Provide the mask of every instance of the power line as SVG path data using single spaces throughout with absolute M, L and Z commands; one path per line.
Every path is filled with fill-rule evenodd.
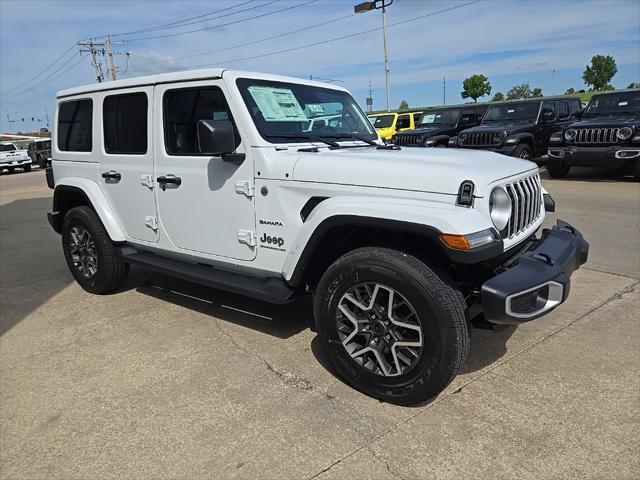
M 320 45 L 331 43 L 337 41 L 362 35 L 376 31 L 381 30 L 383 27 L 375 27 L 373 28 L 333 38 L 307 44 L 248 57 L 225 60 L 217 62 L 214 64 L 202 64 L 189 66 L 188 68 L 195 68 L 206 67 L 214 65 L 222 65 L 242 61 L 251 60 L 263 57 L 280 54 Z M 389 28 L 417 21 L 429 17 L 455 10 L 481 2 L 482 0 L 474 0 L 469 2 L 408 19 L 391 24 L 386 27 Z M 171 70 L 183 69 L 181 68 L 175 68 Z
M 174 28 L 178 28 L 182 26 L 192 24 L 184 22 L 190 22 L 194 20 L 201 22 L 203 18 L 211 15 L 240 7 L 240 6 L 255 2 L 257 0 L 247 0 L 247 1 L 228 7 L 213 11 L 193 17 L 169 23 L 132 31 L 113 34 L 106 34 L 95 37 L 96 38 L 104 38 L 108 36 L 115 37 L 130 35 L 139 33 L 143 33 L 165 29 Z M 241 10 L 216 17 L 212 19 L 207 19 L 206 21 L 233 15 L 255 8 L 259 8 L 279 0 L 275 0 L 266 4 L 246 9 Z
M 318 0 L 309 0 L 300 4 L 283 8 L 262 14 L 230 22 L 186 31 L 152 36 L 128 39 L 128 42 L 132 42 L 156 39 L 167 38 L 189 34 L 204 31 L 236 24 L 251 20 L 268 16 L 297 8 L 320 1 Z M 274 3 L 281 0 L 274 0 L 270 3 Z
M 353 13 L 348 15 L 336 18 L 320 23 L 307 26 L 294 30 L 290 30 L 286 32 L 262 38 L 248 42 L 227 47 L 203 52 L 187 56 L 174 58 L 173 60 L 176 61 L 186 60 L 199 57 L 227 51 L 252 45 L 302 32 L 314 29 L 325 25 L 330 24 L 356 16 L 357 14 Z M 135 65 L 136 67 L 164 63 L 164 60 L 158 60 L 156 61 L 151 61 L 138 64 Z
M 70 47 L 45 68 L 35 75 L 21 84 L 7 90 L 0 92 L 0 94 L 5 94 L 14 90 L 22 88 L 27 84 L 36 79 L 48 70 L 63 58 L 76 47 L 75 43 Z

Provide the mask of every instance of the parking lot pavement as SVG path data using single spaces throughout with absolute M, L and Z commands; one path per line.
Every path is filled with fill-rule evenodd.
M 636 183 L 574 177 L 561 181 L 543 180 L 558 205 L 557 215 L 581 229 L 592 245 L 590 262 L 574 276 L 570 300 L 550 315 L 517 328 L 473 330 L 470 357 L 464 372 L 433 403 L 411 409 L 380 403 L 358 393 L 333 376 L 309 326 L 312 313 L 307 299 L 280 308 L 137 271 L 125 292 L 107 296 L 90 296 L 73 283 L 64 263 L 59 237 L 51 231 L 44 216 L 51 200 L 41 172 L 0 176 L 0 477 L 5 478 L 343 478 L 637 478 L 640 471 L 640 324 L 639 263 L 640 185 Z

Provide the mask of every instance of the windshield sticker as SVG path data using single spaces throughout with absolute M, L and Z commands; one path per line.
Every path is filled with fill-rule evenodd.
M 320 104 L 308 104 L 307 106 L 309 110 L 312 114 L 324 114 L 325 112 L 324 105 Z
M 423 118 L 422 123 L 433 123 L 436 117 L 436 114 L 430 114 L 428 115 L 424 115 Z
M 618 102 L 618 106 L 624 106 L 628 105 L 628 102 L 626 101 L 620 101 L 622 102 Z
M 508 109 L 507 112 L 510 113 L 514 113 L 515 111 L 515 109 Z
M 280 121 L 290 121 L 294 122 L 303 121 L 307 121 L 308 119 L 293 93 L 291 89 L 282 88 L 255 86 L 250 86 L 248 89 L 251 95 L 260 109 L 265 121 L 269 122 Z

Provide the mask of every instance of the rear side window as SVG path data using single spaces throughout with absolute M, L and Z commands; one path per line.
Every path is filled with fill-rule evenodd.
M 171 155 L 202 155 L 199 150 L 197 136 L 197 124 L 199 120 L 207 119 L 214 120 L 228 120 L 233 121 L 229 107 L 222 91 L 217 87 L 202 87 L 167 91 L 164 96 L 164 125 L 165 145 L 167 153 Z M 240 142 L 239 136 L 236 129 L 236 147 Z
M 145 154 L 147 150 L 147 116 L 148 102 L 146 93 L 132 93 L 134 94 L 114 95 L 106 97 L 103 104 L 103 127 L 105 152 L 109 154 Z
M 567 102 L 563 101 L 559 102 L 556 102 L 556 110 L 558 118 L 559 119 L 567 119 L 569 116 L 569 114 Z
M 90 152 L 92 149 L 92 109 L 93 103 L 91 99 L 64 102 L 59 105 L 58 115 L 57 136 L 58 150 L 65 151 Z
M 398 129 L 410 128 L 410 120 L 409 115 L 400 115 L 397 120 L 396 127 Z

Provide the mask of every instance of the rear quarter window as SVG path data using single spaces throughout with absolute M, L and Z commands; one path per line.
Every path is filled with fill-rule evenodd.
M 88 152 L 92 151 L 92 123 L 93 103 L 91 99 L 84 99 L 80 100 L 68 101 L 59 105 L 57 129 L 57 143 L 59 151 L 65 151 Z

